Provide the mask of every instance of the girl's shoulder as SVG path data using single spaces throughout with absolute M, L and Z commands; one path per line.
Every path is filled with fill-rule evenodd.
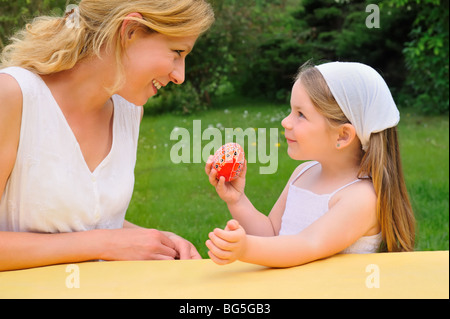
M 377 201 L 377 195 L 374 188 L 373 184 L 371 180 L 367 178 L 361 179 L 356 182 L 352 183 L 338 191 L 330 198 L 329 206 L 332 207 L 339 202 L 342 204 L 346 205 L 350 208 L 360 211 L 365 211 L 369 213 L 375 213 L 375 209 Z
M 294 170 L 289 179 L 288 184 L 290 184 L 300 175 L 306 170 L 311 167 L 317 164 L 318 164 L 318 162 L 312 161 L 306 161 L 297 166 L 298 167 Z

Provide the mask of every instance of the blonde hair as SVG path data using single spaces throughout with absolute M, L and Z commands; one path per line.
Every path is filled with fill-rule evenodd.
M 168 36 L 179 37 L 198 36 L 207 31 L 214 21 L 214 14 L 211 6 L 205 0 L 135 0 L 131 1 L 113 0 L 81 0 L 75 8 L 76 18 L 76 25 L 68 26 L 68 14 L 64 17 L 54 17 L 44 16 L 36 18 L 29 24 L 10 39 L 11 43 L 3 50 L 0 61 L 0 68 L 11 66 L 19 66 L 39 74 L 45 75 L 73 68 L 82 59 L 93 56 L 100 56 L 101 49 L 114 50 L 117 64 L 118 78 L 114 89 L 121 85 L 123 74 L 123 67 L 121 61 L 124 52 L 120 32 L 122 25 L 128 14 L 136 12 L 142 14 L 142 19 L 137 17 L 127 17 L 150 33 L 155 32 Z M 128 23 L 128 29 L 132 23 Z
M 397 128 L 393 127 L 380 132 L 371 134 L 368 150 L 360 152 L 361 162 L 358 176 L 371 178 L 377 197 L 377 217 L 381 227 L 383 240 L 380 251 L 413 251 L 415 242 L 415 219 L 405 184 L 399 148 Z M 301 81 L 318 112 L 327 118 L 331 125 L 337 125 L 344 124 L 349 122 L 331 93 L 320 71 L 309 62 L 301 67 L 295 79 Z

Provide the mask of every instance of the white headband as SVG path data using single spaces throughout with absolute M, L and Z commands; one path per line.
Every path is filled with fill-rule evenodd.
M 363 150 L 366 151 L 371 133 L 376 133 L 397 125 L 400 119 L 400 115 L 389 89 L 386 83 L 379 73 L 369 66 L 360 63 L 350 62 L 332 62 L 316 66 L 323 76 L 330 90 L 343 112 L 354 127 L 362 145 Z

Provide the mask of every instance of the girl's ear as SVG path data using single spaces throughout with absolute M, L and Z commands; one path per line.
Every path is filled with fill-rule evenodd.
M 345 147 L 351 144 L 355 139 L 357 135 L 356 136 L 356 131 L 353 125 L 348 123 L 341 125 L 338 130 L 338 137 L 336 143 L 336 148 L 340 149 Z
M 131 26 L 136 23 L 138 23 L 134 20 L 129 18 L 138 18 L 142 19 L 143 17 L 140 13 L 134 12 L 136 13 L 132 13 L 128 14 L 122 24 L 120 33 L 122 38 L 122 40 L 129 39 L 130 39 L 134 31 Z

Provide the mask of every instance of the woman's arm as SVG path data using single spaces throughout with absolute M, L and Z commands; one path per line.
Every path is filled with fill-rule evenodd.
M 168 237 L 158 230 L 141 228 L 125 228 L 109 230 L 95 230 L 79 232 L 52 234 L 42 234 L 22 232 L 0 232 L 0 270 L 10 270 L 64 263 L 70 263 L 94 260 L 171 260 L 177 257 L 176 245 Z
M 63 263 L 70 263 L 94 260 L 162 260 L 185 259 L 197 259 L 201 258 L 194 246 L 184 239 L 170 232 L 162 232 L 155 229 L 148 229 L 136 226 L 126 221 L 126 227 L 121 229 L 105 230 L 94 230 L 79 232 L 52 234 L 45 234 L 21 232 L 0 232 L 0 271 L 19 269 Z
M 169 260 L 177 258 L 176 244 L 159 230 L 136 227 L 128 227 L 123 229 L 105 230 L 95 230 L 79 232 L 52 234 L 45 234 L 21 232 L 0 232 L 0 271 L 20 269 L 64 263 L 70 263 L 94 260 Z
M 86 249 L 82 253 L 69 252 L 70 236 L 56 236 L 27 233 L 0 232 L 0 270 L 23 268 L 46 264 L 62 262 L 69 259 L 76 261 L 94 258 L 87 250 L 93 248 L 87 242 Z M 13 169 L 16 158 L 19 143 L 22 109 L 22 92 L 17 82 L 10 76 L 6 74 L 0 74 L 0 188 L 0 200 L 3 195 L 7 181 Z M 61 241 L 56 241 L 57 245 L 51 244 L 55 238 L 61 238 Z M 64 257 L 69 253 L 73 253 L 79 257 L 71 256 Z M 77 241 L 80 239 L 75 237 L 73 240 Z
M 8 179 L 11 173 L 15 163 L 19 143 L 22 111 L 22 92 L 17 82 L 10 76 L 6 74 L 0 74 L 0 200 L 3 193 Z
M 170 259 L 174 259 L 177 255 L 173 241 L 159 231 L 148 229 L 127 228 L 116 230 L 98 230 L 61 234 L 43 234 L 19 232 L 0 232 L 0 270 L 6 270 L 26 268 L 61 263 L 76 262 L 101 259 L 106 260 Z M 15 163 L 19 143 L 22 109 L 22 92 L 16 80 L 7 74 L 0 74 L 0 200 L 3 195 L 7 182 Z
M 59 234 L 42 234 L 19 232 L 0 232 L 0 271 L 20 269 L 61 263 L 76 262 L 99 259 L 101 253 L 97 250 L 100 245 L 97 244 L 102 240 L 100 231 L 90 231 L 90 232 Z

